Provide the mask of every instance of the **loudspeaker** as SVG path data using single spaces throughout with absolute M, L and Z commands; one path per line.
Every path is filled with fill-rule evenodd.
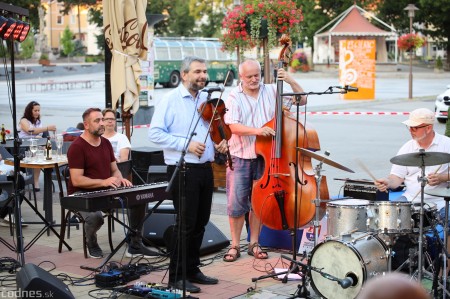
M 206 255 L 212 253 L 219 251 L 229 246 L 230 242 L 225 236 L 213 223 L 209 221 L 205 228 L 205 232 L 200 249 L 200 256 Z M 170 244 L 172 244 L 173 233 L 174 225 L 170 225 L 166 230 L 164 234 L 164 238 L 166 245 L 168 253 L 171 251 Z
M 165 230 L 176 222 L 176 215 L 174 209 L 172 205 L 162 205 L 150 215 L 144 223 L 142 233 L 144 238 L 143 239 L 144 244 L 151 246 L 154 245 L 161 246 L 165 246 L 164 235 Z
M 153 246 L 151 245 L 166 246 L 168 245 L 172 234 L 173 226 L 176 222 L 176 216 L 174 208 L 172 205 L 161 205 L 148 217 L 143 226 L 143 241 L 146 245 Z M 227 247 L 230 243 L 223 233 L 210 221 L 205 228 L 205 232 L 200 250 L 200 255 L 204 255 L 215 252 Z M 169 252 L 171 248 L 167 248 Z
M 18 294 L 20 298 L 47 298 L 70 299 L 75 299 L 75 298 L 67 286 L 61 280 L 39 267 L 33 264 L 25 264 L 22 268 L 16 275 L 16 281 L 19 294 Z

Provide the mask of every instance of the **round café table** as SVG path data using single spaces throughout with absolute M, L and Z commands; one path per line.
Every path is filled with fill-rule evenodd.
M 52 171 L 54 168 L 57 175 L 58 184 L 60 192 L 60 196 L 62 197 L 62 182 L 60 177 L 59 166 L 67 164 L 67 157 L 65 156 L 61 159 L 55 159 L 49 160 L 24 162 L 22 159 L 20 162 L 20 168 L 43 169 L 44 171 L 43 206 L 45 213 L 45 219 L 51 224 L 53 224 L 53 213 L 52 206 L 53 202 L 52 187 Z M 14 166 L 14 162 L 13 159 L 4 159 L 6 165 Z

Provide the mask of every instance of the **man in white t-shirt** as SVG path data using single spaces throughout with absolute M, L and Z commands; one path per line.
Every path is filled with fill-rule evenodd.
M 435 113 L 428 109 L 424 108 L 414 110 L 410 114 L 409 119 L 403 122 L 407 126 L 412 138 L 401 147 L 397 154 L 398 155 L 413 153 L 418 153 L 420 149 L 430 152 L 437 152 L 450 153 L 450 138 L 449 138 L 434 131 Z M 409 166 L 393 165 L 390 173 L 388 177 L 376 180 L 375 184 L 379 190 L 384 192 L 388 189 L 394 189 L 398 187 L 404 182 L 406 190 L 402 196 L 394 201 L 409 201 L 415 203 L 420 203 L 421 197 L 421 183 L 417 180 L 421 173 L 421 168 L 418 166 Z M 448 164 L 441 164 L 443 165 L 425 166 L 425 172 L 427 183 L 425 187 L 425 191 L 440 188 L 445 188 L 449 179 L 448 170 Z M 436 204 L 438 210 L 442 210 L 445 204 L 443 198 L 424 194 L 424 202 L 432 205 Z

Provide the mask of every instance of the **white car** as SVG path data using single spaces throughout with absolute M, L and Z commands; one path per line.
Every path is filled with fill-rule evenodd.
M 447 121 L 448 115 L 448 110 L 450 107 L 450 85 L 447 85 L 447 90 L 441 94 L 436 97 L 435 106 L 436 117 L 437 119 L 440 123 L 444 123 Z

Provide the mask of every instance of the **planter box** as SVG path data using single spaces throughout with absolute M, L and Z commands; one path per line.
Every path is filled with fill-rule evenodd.
M 44 66 L 46 66 L 50 65 L 50 60 L 46 59 L 39 59 L 38 63 Z

